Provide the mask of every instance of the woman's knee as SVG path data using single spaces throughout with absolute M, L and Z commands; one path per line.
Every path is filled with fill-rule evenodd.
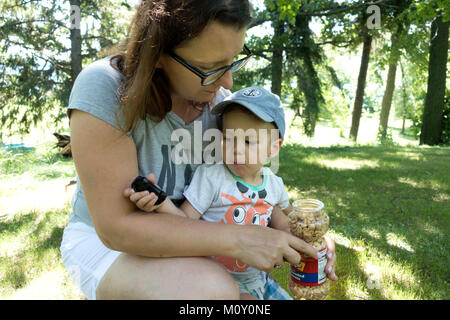
M 216 299 L 221 300 L 240 300 L 240 295 L 239 288 L 236 282 L 233 278 L 222 266 L 210 259 L 208 259 L 211 265 L 207 267 L 206 271 L 203 275 L 202 280 L 199 284 L 199 289 L 203 291 L 201 299 L 208 299 L 212 300 Z
M 97 289 L 97 299 L 181 299 L 214 299 L 235 300 L 239 299 L 240 293 L 237 285 L 233 278 L 221 265 L 209 258 L 144 258 L 124 254 L 118 260 L 107 273 Z

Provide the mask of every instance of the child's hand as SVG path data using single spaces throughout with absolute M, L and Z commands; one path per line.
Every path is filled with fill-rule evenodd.
M 161 204 L 157 206 L 154 206 L 158 198 L 153 192 L 149 194 L 149 191 L 145 191 L 137 192 L 130 188 L 126 188 L 123 193 L 124 196 L 130 199 L 130 201 L 134 202 L 138 208 L 142 210 L 147 212 L 151 212 L 158 208 Z M 147 178 L 151 181 L 151 182 L 155 184 L 155 175 L 151 172 Z

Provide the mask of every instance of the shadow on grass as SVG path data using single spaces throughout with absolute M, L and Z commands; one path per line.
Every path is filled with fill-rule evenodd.
M 363 242 L 368 245 L 381 256 L 388 256 L 396 263 L 402 265 L 407 264 L 413 271 L 414 277 L 426 286 L 421 289 L 422 298 L 448 298 L 447 282 L 448 276 L 447 266 L 450 261 L 448 255 L 450 206 L 448 200 L 450 196 L 450 182 L 447 175 L 450 170 L 450 149 L 442 148 L 358 147 L 304 148 L 298 145 L 288 145 L 283 147 L 280 156 L 280 175 L 288 188 L 295 190 L 304 197 L 316 198 L 322 200 L 330 217 L 330 229 L 350 239 Z M 353 270 L 352 277 L 359 276 L 364 284 L 367 280 L 367 275 L 359 268 L 357 256 L 350 254 L 349 249 L 338 245 L 337 253 L 343 255 L 346 260 L 339 276 L 345 278 L 347 274 L 345 268 Z M 353 168 L 330 168 L 328 164 L 347 160 L 360 162 L 362 166 Z M 380 290 L 369 290 L 370 297 L 374 299 L 385 298 Z M 347 298 L 345 292 L 335 292 L 339 298 Z M 405 285 L 400 282 L 393 279 L 393 285 Z M 377 234 L 375 238 L 369 232 Z M 339 270 L 339 256 L 337 266 Z
M 27 228 L 34 223 L 37 217 L 37 212 L 32 212 L 28 214 L 19 215 L 12 217 L 12 221 L 8 215 L 0 216 L 0 233 L 3 237 L 6 235 L 15 235 L 19 234 L 22 230 Z
M 59 249 L 65 225 L 55 225 L 55 214 L 63 216 L 67 213 L 63 212 L 48 212 L 42 219 L 38 213 L 33 212 L 29 214 L 23 214 L 12 219 L 0 223 L 0 230 L 10 236 L 16 236 L 20 233 L 25 233 L 25 238 L 20 240 L 23 244 L 23 248 L 14 254 L 1 259 L 1 268 L 6 271 L 0 282 L 1 286 L 5 288 L 19 289 L 24 287 L 39 274 L 50 268 L 55 267 L 61 263 Z M 35 222 L 39 219 L 37 226 Z

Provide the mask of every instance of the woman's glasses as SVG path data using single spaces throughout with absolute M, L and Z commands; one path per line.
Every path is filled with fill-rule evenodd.
M 201 85 L 204 86 L 210 85 L 218 80 L 229 70 L 233 73 L 237 71 L 243 67 L 251 56 L 251 52 L 245 44 L 243 50 L 245 56 L 232 63 L 231 65 L 225 66 L 215 70 L 208 72 L 204 72 L 187 62 L 183 59 L 174 53 L 170 51 L 169 55 L 178 62 L 195 74 L 201 78 Z

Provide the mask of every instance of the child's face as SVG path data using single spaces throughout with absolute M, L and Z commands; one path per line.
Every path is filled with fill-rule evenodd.
M 282 141 L 278 137 L 278 132 L 272 123 L 266 123 L 252 114 L 238 108 L 233 108 L 224 114 L 223 121 L 223 142 L 222 147 L 223 161 L 234 174 L 239 177 L 253 177 L 259 174 L 260 170 L 270 157 L 274 156 L 278 151 Z M 271 134 L 276 134 L 272 139 Z

